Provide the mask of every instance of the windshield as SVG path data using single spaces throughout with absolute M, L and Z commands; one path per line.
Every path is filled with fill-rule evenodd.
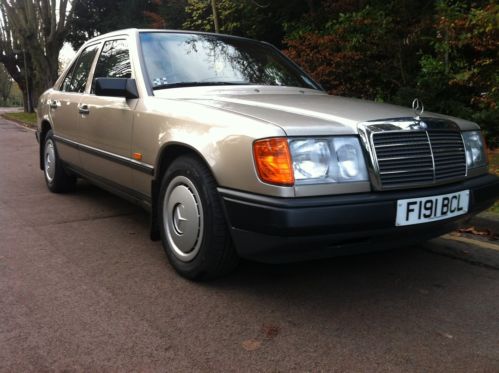
M 258 85 L 289 86 L 315 89 L 319 88 L 314 82 L 282 55 L 272 47 L 262 43 L 250 40 L 223 36 L 195 34 L 180 34 L 160 32 L 144 32 L 139 35 L 147 75 L 153 89 L 160 89 L 190 86 L 213 85 Z

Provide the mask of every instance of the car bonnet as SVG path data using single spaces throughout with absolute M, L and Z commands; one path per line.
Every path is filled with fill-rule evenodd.
M 320 91 L 287 87 L 243 86 L 245 87 L 229 87 L 225 88 L 203 87 L 162 90 L 157 92 L 157 96 L 164 97 L 181 99 L 251 117 L 280 126 L 290 136 L 330 135 L 335 134 L 342 135 L 357 134 L 357 124 L 368 121 L 398 118 L 406 118 L 415 117 L 412 108 L 364 100 L 329 95 Z M 463 129 L 476 129 L 476 125 L 471 122 L 438 114 L 425 112 L 425 117 L 447 118 L 453 120 Z

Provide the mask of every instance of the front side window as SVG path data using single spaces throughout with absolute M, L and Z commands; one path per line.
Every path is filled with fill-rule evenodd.
M 85 89 L 91 67 L 98 49 L 98 45 L 92 45 L 83 50 L 76 63 L 72 68 L 64 80 L 62 86 L 62 91 L 69 92 L 74 92 L 83 93 Z
M 94 76 L 94 82 L 96 78 L 131 78 L 131 66 L 128 46 L 126 40 L 112 40 L 105 43 L 96 65 Z

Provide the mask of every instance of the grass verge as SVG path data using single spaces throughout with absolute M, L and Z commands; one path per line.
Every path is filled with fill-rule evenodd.
M 16 122 L 27 126 L 31 128 L 35 128 L 36 126 L 37 121 L 36 117 L 36 113 L 14 112 L 10 112 L 12 113 L 4 113 L 3 115 L 6 119 L 11 120 Z

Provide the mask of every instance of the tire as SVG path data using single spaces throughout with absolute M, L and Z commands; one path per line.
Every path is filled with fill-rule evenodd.
M 67 173 L 60 159 L 56 148 L 52 130 L 49 130 L 46 135 L 44 141 L 43 155 L 44 175 L 47 186 L 50 191 L 54 193 L 65 193 L 74 190 L 76 182 L 76 177 Z
M 192 156 L 182 156 L 173 161 L 163 177 L 160 190 L 158 210 L 162 243 L 169 261 L 176 271 L 182 276 L 192 280 L 201 280 L 219 277 L 228 273 L 236 267 L 239 260 L 234 248 L 227 227 L 223 212 L 220 198 L 216 189 L 216 182 L 210 171 L 200 160 Z

